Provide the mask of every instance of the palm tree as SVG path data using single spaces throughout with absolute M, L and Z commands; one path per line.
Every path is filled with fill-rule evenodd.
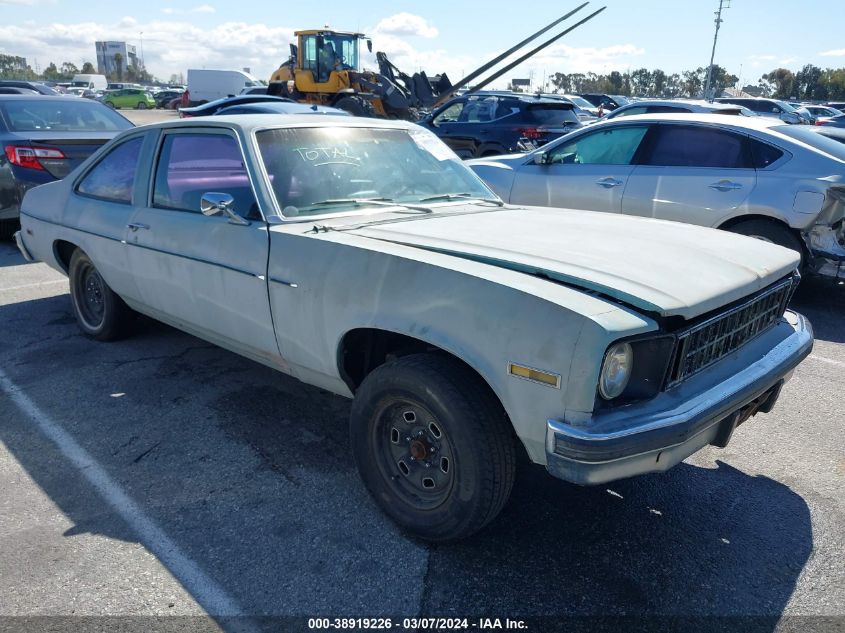
M 123 60 L 123 57 L 121 53 L 117 53 L 114 55 L 114 59 L 116 67 L 117 76 L 119 81 L 122 81 L 123 77 L 123 68 L 122 64 Z

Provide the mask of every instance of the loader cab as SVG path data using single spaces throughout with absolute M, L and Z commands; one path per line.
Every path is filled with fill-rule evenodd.
M 339 32 L 328 30 L 297 32 L 298 42 L 298 68 L 306 72 L 310 72 L 316 84 L 334 84 L 341 79 L 331 77 L 333 72 L 340 73 L 344 71 L 360 71 L 359 39 L 365 38 L 363 34 L 355 33 Z M 327 86 L 330 90 L 337 87 L 333 86 Z

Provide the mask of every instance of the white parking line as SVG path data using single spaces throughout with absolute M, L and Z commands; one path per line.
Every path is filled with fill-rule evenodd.
M 811 354 L 808 358 L 820 361 L 821 362 L 832 365 L 845 367 L 845 362 L 827 358 L 825 357 L 819 356 L 815 354 Z
M 96 489 L 111 508 L 127 523 L 147 549 L 159 559 L 209 614 L 216 616 L 244 617 L 244 613 L 233 598 L 192 560 L 181 551 L 176 543 L 133 501 L 84 448 L 79 445 L 63 428 L 46 414 L 0 369 L 0 387 L 23 413 L 33 421 L 40 430 L 79 471 L 82 476 Z
M 42 286 L 51 284 L 62 283 L 67 283 L 67 279 L 59 279 L 57 280 L 53 280 L 33 283 L 9 287 L 4 288 L 0 287 L 0 291 L 13 291 Z

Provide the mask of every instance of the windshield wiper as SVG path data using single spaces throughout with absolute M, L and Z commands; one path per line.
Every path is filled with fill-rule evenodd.
M 504 202 L 496 198 L 489 198 L 483 197 L 467 192 L 458 192 L 456 193 L 447 193 L 426 197 L 419 200 L 420 203 L 457 200 L 468 200 L 492 203 L 498 206 L 504 206 Z
M 367 206 L 369 205 L 376 206 L 399 207 L 424 213 L 432 213 L 431 208 L 397 202 L 391 198 L 383 197 L 375 197 L 373 198 L 346 198 L 328 199 L 310 204 L 309 207 L 329 206 L 339 204 L 351 204 L 357 206 Z

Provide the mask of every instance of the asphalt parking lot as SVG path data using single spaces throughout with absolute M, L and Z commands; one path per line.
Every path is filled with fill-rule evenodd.
M 42 631 L 72 615 L 72 630 L 137 630 L 217 630 L 238 630 L 246 621 L 264 631 L 307 630 L 307 617 L 522 617 L 533 631 L 594 629 L 599 615 L 622 617 L 626 631 L 645 621 L 651 631 L 681 623 L 679 630 L 841 630 L 845 623 L 845 443 L 840 409 L 845 378 L 845 288 L 805 281 L 794 306 L 813 320 L 817 347 L 787 385 L 775 410 L 741 426 L 727 449 L 708 448 L 669 472 L 585 489 L 550 478 L 541 467 L 522 466 L 510 503 L 495 522 L 475 538 L 457 544 L 430 546 L 403 537 L 370 501 L 354 469 L 346 432 L 349 403 L 154 321 L 141 319 L 133 338 L 105 345 L 82 337 L 71 315 L 66 279 L 42 264 L 27 264 L 10 242 L 0 242 L 0 617 L 0 631 Z M 133 620 L 84 619 L 79 616 L 146 616 Z M 241 616 L 273 616 L 268 620 L 242 620 Z
M 353 465 L 346 431 L 349 403 L 151 320 L 140 319 L 135 337 L 111 345 L 90 341 L 79 334 L 70 311 L 66 279 L 41 264 L 26 264 L 10 242 L 0 242 L 0 633 L 50 630 L 273 631 L 306 630 L 312 617 L 390 617 L 400 631 L 403 618 L 440 616 L 466 618 L 477 628 L 484 616 L 523 620 L 532 631 L 594 630 L 603 624 L 618 630 L 845 631 L 845 500 L 845 440 L 838 406 L 845 377 L 845 287 L 806 280 L 794 304 L 815 325 L 817 341 L 813 355 L 797 370 L 773 413 L 756 417 L 739 430 L 726 450 L 709 448 L 668 473 L 583 489 L 550 478 L 542 468 L 523 465 L 509 506 L 492 526 L 468 542 L 434 547 L 408 539 L 380 514 L 364 491 Z M 137 125 L 177 117 L 172 110 L 120 110 Z

